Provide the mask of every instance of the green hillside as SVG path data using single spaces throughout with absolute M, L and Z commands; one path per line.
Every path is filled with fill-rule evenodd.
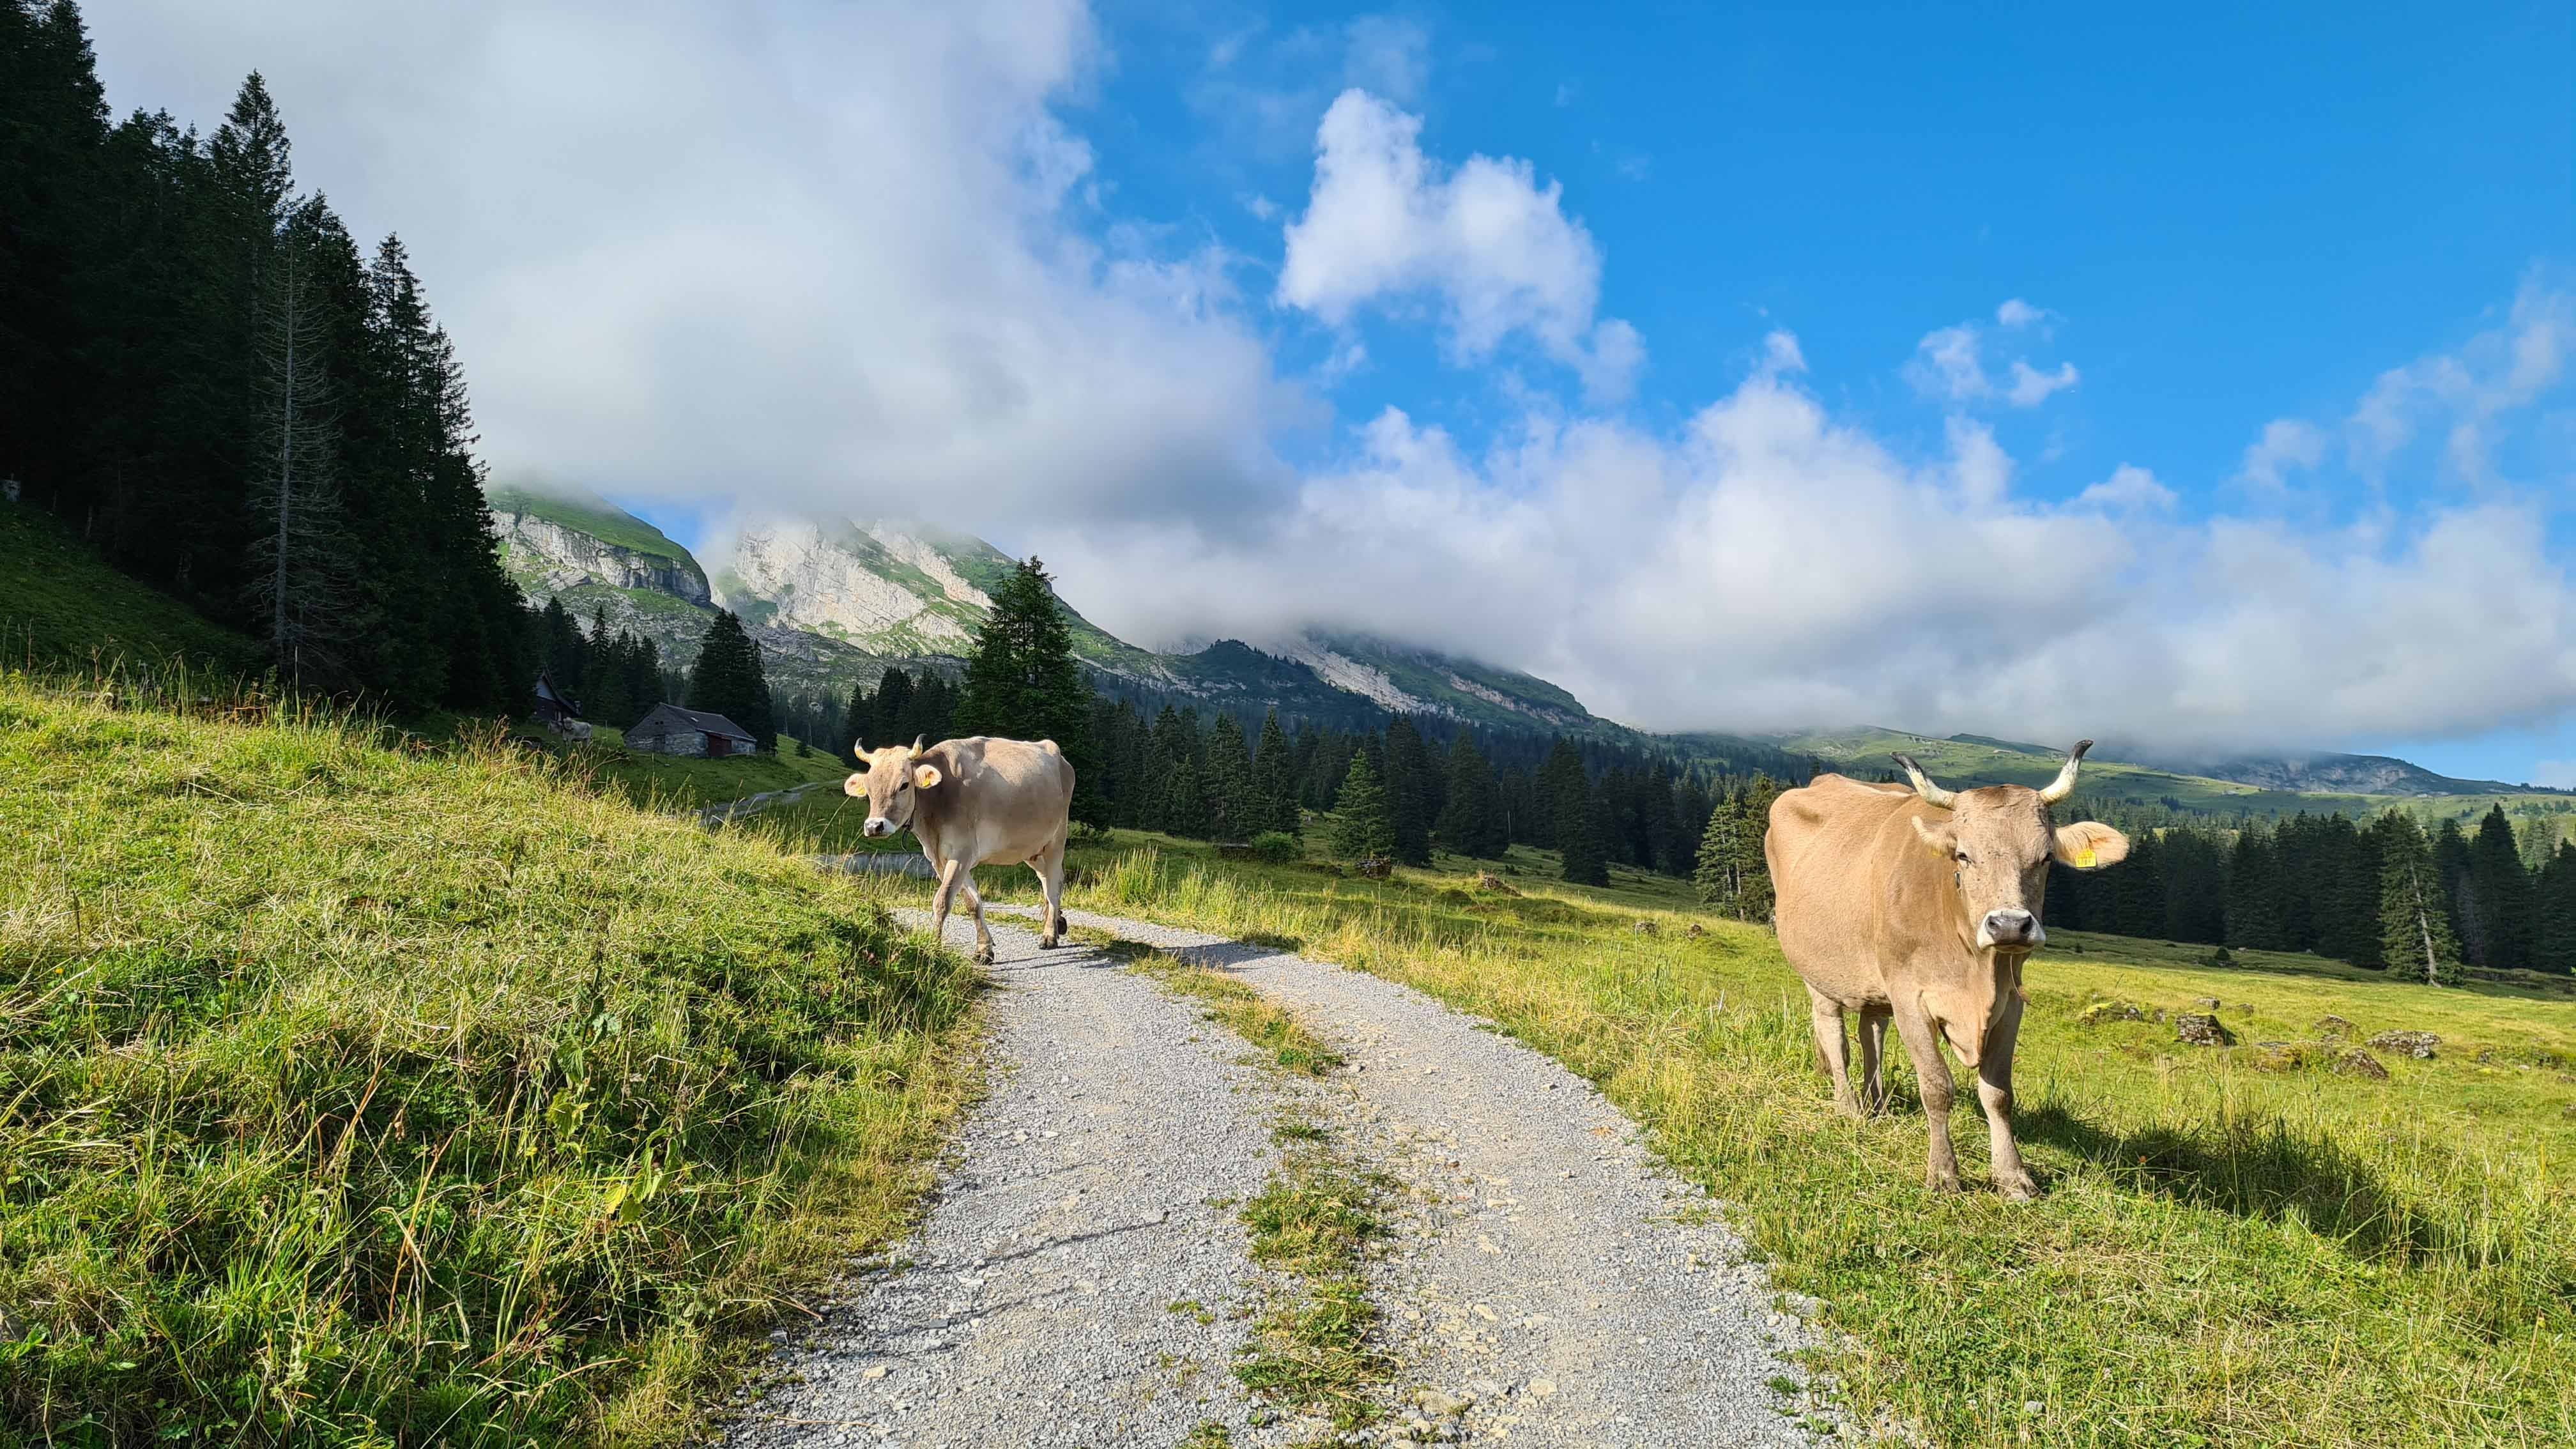
M 544 520 L 587 535 L 615 547 L 671 560 L 704 578 L 704 571 L 690 552 L 651 524 L 619 508 L 585 488 L 548 481 L 523 480 L 491 486 L 485 494 L 492 511 L 516 513 Z
M 248 672 L 260 667 L 263 652 L 253 640 L 208 620 L 187 605 L 117 571 L 56 516 L 33 506 L 0 503 L 0 660 L 21 665 L 91 660 L 164 661 L 174 658 L 219 672 Z
M 772 1316 L 902 1230 L 968 1079 L 961 1058 L 974 975 L 958 958 L 900 930 L 849 883 L 751 840 L 640 810 L 516 748 L 381 748 L 377 730 L 278 711 L 255 726 L 124 710 L 0 675 L 0 818 L 21 863 L 0 878 L 0 1421 L 31 1443 L 441 1445 L 696 1442 L 700 1401 L 751 1359 Z

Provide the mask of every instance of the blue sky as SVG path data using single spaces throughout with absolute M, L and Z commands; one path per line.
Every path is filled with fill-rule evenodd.
M 112 99 L 210 122 L 247 68 L 264 69 L 297 139 L 300 180 L 327 191 L 362 233 L 401 230 L 464 357 L 494 469 L 586 482 L 719 555 L 739 516 L 926 516 L 1047 557 L 1086 613 L 1148 644 L 1364 626 L 1547 674 L 1608 714 L 1659 728 L 1875 722 L 2012 735 L 2395 751 L 2456 773 L 2576 784 L 2576 33 L 2565 5 L 2164 10 L 1677 7 L 1610 20 L 1567 6 L 1351 9 L 1042 0 L 698 6 L 474 1 L 420 11 L 288 2 L 244 14 L 144 0 L 91 14 Z

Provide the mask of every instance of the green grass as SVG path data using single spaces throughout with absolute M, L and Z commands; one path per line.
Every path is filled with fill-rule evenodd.
M 185 604 L 117 571 L 60 519 L 32 505 L 0 503 L 0 665 L 166 663 L 176 657 L 195 669 L 242 674 L 259 668 L 262 652 L 251 639 L 211 622 Z
M 1822 1353 L 1865 1419 L 1885 1409 L 1943 1442 L 2408 1444 L 2576 1442 L 2576 1003 L 2501 985 L 2443 991 L 2299 957 L 2247 953 L 2239 970 L 2184 964 L 2201 949 L 2075 936 L 2034 962 L 2016 1082 L 2022 1145 L 2048 1192 L 2038 1204 L 2009 1205 L 1984 1188 L 1979 1114 L 1964 1103 L 1954 1121 L 1973 1192 L 1943 1198 L 1921 1188 L 1925 1125 L 1899 1052 L 1897 1114 L 1865 1124 L 1838 1119 L 1814 1062 L 1805 997 L 1768 931 L 1701 914 L 1680 882 L 1625 875 L 1607 892 L 1549 882 L 1546 857 L 1515 851 L 1507 896 L 1459 871 L 1401 871 L 1389 882 L 1219 858 L 1206 848 L 1121 832 L 1110 848 L 1077 852 L 1070 905 L 1241 935 L 1254 931 L 1424 989 L 1567 1063 L 1648 1128 L 1663 1155 L 1720 1195 L 1785 1287 L 1826 1299 L 1841 1346 Z M 2423 1027 L 2446 1039 L 2435 1061 L 2384 1058 L 2389 1082 L 2335 1076 L 2320 1060 L 2279 1072 L 2256 1042 L 2312 1040 L 2329 1013 L 2362 1033 Z M 2098 1001 L 2190 1012 L 2214 996 L 2240 1047 L 2190 1048 L 2154 1022 L 2083 1023 Z M 998 871 L 991 895 L 1029 894 Z M 889 896 L 919 887 L 879 878 Z
M 970 1086 L 963 1052 L 975 975 L 842 883 L 774 852 L 583 788 L 549 758 L 499 746 L 379 748 L 377 730 L 280 713 L 255 726 L 109 708 L 16 675 L 0 677 L 0 818 L 12 864 L 0 873 L 0 1442 L 380 1445 L 682 1442 L 705 1393 L 748 1360 L 752 1330 L 907 1221 L 939 1137 Z
M 567 767 L 638 805 L 662 809 L 693 809 L 805 784 L 836 785 L 850 773 L 848 763 L 818 748 L 799 756 L 789 736 L 781 735 L 776 753 L 713 759 L 667 756 L 626 750 L 621 731 L 601 726 L 588 743 L 557 748 Z M 741 824 L 748 827 L 755 817 L 748 817 Z
M 1075 936 L 1129 960 L 1129 968 L 1173 992 L 1204 1004 L 1208 1016 L 1267 1055 L 1272 1065 L 1307 1076 L 1323 1076 L 1342 1064 L 1344 1059 L 1307 1029 L 1291 1012 L 1268 1001 L 1258 990 L 1227 974 L 1085 928 L 1076 927 Z
M 504 483 L 486 491 L 491 510 L 532 516 L 590 536 L 608 545 L 673 561 L 703 576 L 703 571 L 688 550 L 652 525 L 585 491 Z

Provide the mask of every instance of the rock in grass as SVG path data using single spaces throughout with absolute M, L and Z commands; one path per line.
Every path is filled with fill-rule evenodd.
M 2307 1066 L 2316 1058 L 2316 1051 L 2309 1044 L 2283 1041 L 2268 1041 L 2255 1043 L 2252 1063 L 2259 1070 L 2274 1072 L 2292 1072 Z
M 1659 929 L 1656 923 L 1651 920 L 1641 919 L 1634 922 L 1631 930 L 1637 934 L 1646 935 L 1656 935 Z
M 2387 1080 L 2390 1074 L 2384 1065 L 2368 1051 L 2356 1048 L 2341 1053 L 2332 1064 L 2332 1070 L 2338 1074 L 2374 1080 Z
M 2357 1029 L 2353 1023 L 2337 1015 L 2328 1015 L 2319 1019 L 2314 1026 L 2319 1036 L 2330 1040 L 2350 1036 L 2356 1033 Z
M 2441 1039 L 2433 1033 L 2417 1030 L 2395 1030 L 2381 1033 L 2370 1038 L 2367 1044 L 2371 1047 L 2420 1060 L 2433 1059 Z
M 2079 1016 L 2079 1023 L 2088 1026 L 2118 1021 L 2144 1021 L 2147 1015 L 2139 1006 L 2119 1001 L 2101 1001 L 2088 1006 Z
M 2177 1040 L 2186 1044 L 2209 1046 L 2230 1046 L 2234 1039 L 2214 1014 L 2200 1013 L 2184 1013 L 2175 1018 Z

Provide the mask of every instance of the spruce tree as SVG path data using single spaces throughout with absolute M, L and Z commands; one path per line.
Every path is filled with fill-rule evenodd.
M 2402 810 L 2390 810 L 2375 829 L 2381 840 L 2381 946 L 2390 970 L 2418 976 L 2430 985 L 2459 985 L 2464 979 L 2460 953 L 2444 904 L 2433 851 L 2416 821 Z
M 689 679 L 687 708 L 724 715 L 751 735 L 762 749 L 774 749 L 777 732 L 759 647 L 730 610 L 719 610 L 707 629 Z
M 1478 859 L 1498 858 L 1503 852 L 1491 770 L 1487 759 L 1469 734 L 1462 731 L 1453 743 L 1449 756 L 1446 798 L 1436 831 L 1439 841 L 1454 853 Z
M 1432 815 L 1429 755 L 1421 734 L 1409 718 L 1399 715 L 1391 720 L 1386 731 L 1382 781 L 1395 834 L 1393 857 L 1402 863 L 1419 866 L 1430 864 Z
M 2576 842 L 2561 840 L 2539 873 L 2535 886 L 2533 970 L 2563 975 L 2576 975 Z
M 2468 873 L 2484 913 L 2487 938 L 2483 964 L 2492 969 L 2525 969 L 2529 966 L 2532 935 L 2531 884 L 2511 825 L 2498 803 L 2482 819 L 2468 849 Z
M 1276 707 L 1269 709 L 1261 727 L 1254 769 L 1256 791 L 1264 813 L 1264 823 L 1258 828 L 1297 834 L 1302 822 L 1296 784 L 1295 750 L 1281 724 Z
M 1607 832 L 1606 810 L 1578 765 L 1577 769 L 1558 778 L 1556 795 L 1551 804 L 1562 859 L 1561 878 L 1570 883 L 1601 886 L 1609 882 L 1605 837 Z
M 1092 695 L 1073 653 L 1070 626 L 1040 560 L 1033 556 L 1016 564 L 1010 577 L 993 594 L 993 607 L 979 627 L 955 713 L 967 732 L 1033 741 L 1051 738 L 1075 769 L 1077 817 L 1097 821 L 1103 813 L 1089 740 Z
M 1351 861 L 1393 857 L 1396 843 L 1394 822 L 1388 798 L 1365 751 L 1354 755 L 1336 802 L 1337 815 L 1329 839 L 1335 853 Z

